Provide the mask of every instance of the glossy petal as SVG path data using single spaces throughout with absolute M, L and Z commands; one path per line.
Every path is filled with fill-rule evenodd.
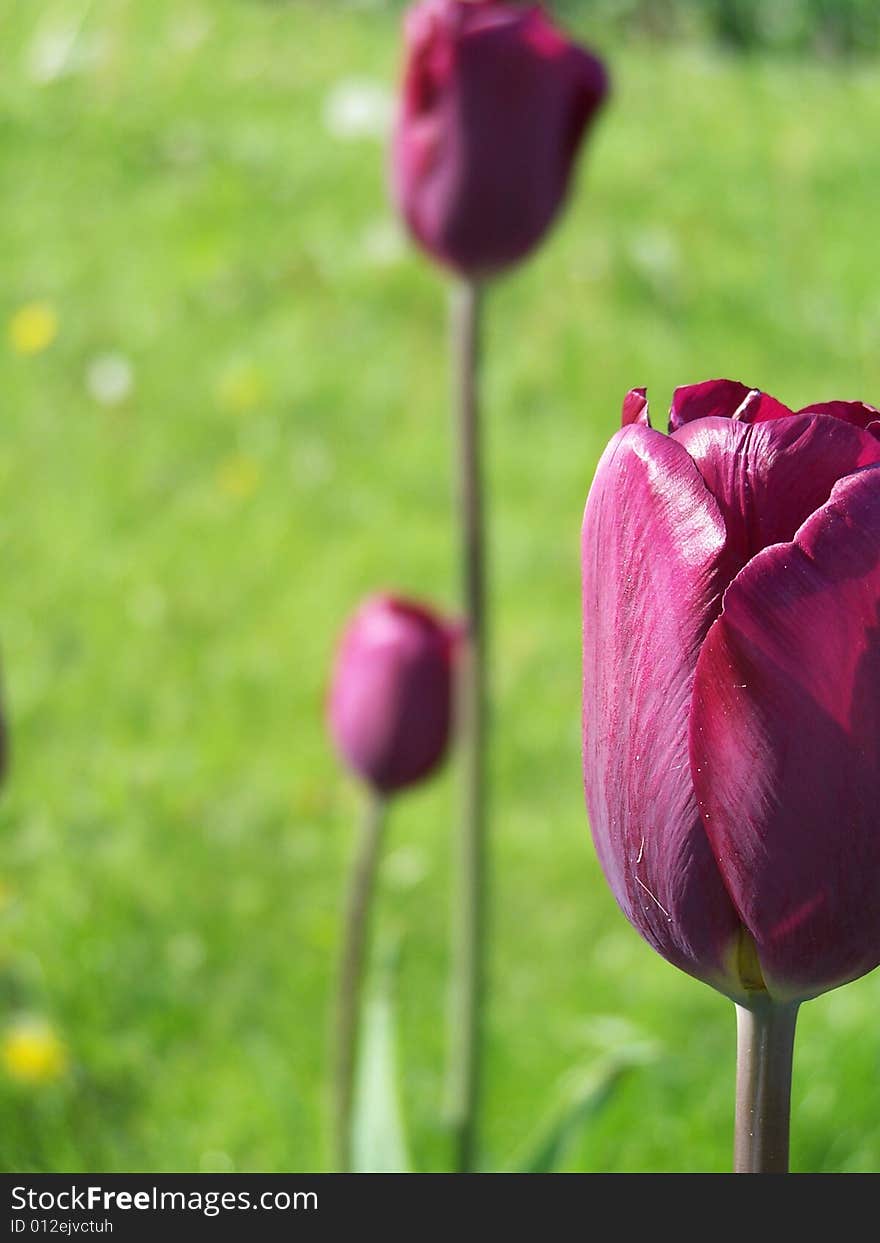
M 863 466 L 880 461 L 880 441 L 861 428 L 833 419 L 812 415 L 790 415 L 785 418 L 748 424 L 724 418 L 709 418 L 686 424 L 672 436 L 687 449 L 719 504 L 727 527 L 732 560 L 730 567 L 731 578 L 753 556 L 768 545 L 791 540 L 802 523 L 828 499 L 837 480 Z
M 622 426 L 627 426 L 633 424 L 641 424 L 650 428 L 649 404 L 647 398 L 647 391 L 644 387 L 632 389 L 628 392 L 623 402 L 621 422 Z
M 755 943 L 770 993 L 784 1000 L 810 997 L 865 973 L 880 962 L 880 468 L 875 465 L 838 482 L 828 502 L 804 524 L 792 542 L 765 549 L 739 574 L 725 595 L 723 613 L 710 630 L 699 656 L 691 717 L 691 765 L 701 813 L 727 887 Z
M 659 953 L 686 971 L 729 992 L 737 988 L 728 968 L 741 926 L 725 890 L 700 821 L 689 771 L 687 737 L 693 677 L 701 642 L 718 611 L 724 582 L 725 532 L 719 509 L 685 450 L 673 440 L 644 426 L 629 426 L 614 437 L 599 464 L 586 508 L 582 538 L 584 679 L 583 720 L 585 790 L 595 844 L 608 881 L 626 916 Z
M 867 429 L 871 429 L 876 435 L 876 429 L 880 424 L 880 410 L 866 403 L 855 401 L 830 401 L 811 405 L 804 408 L 800 413 L 824 414 L 851 424 Z
M 755 423 L 789 417 L 794 413 L 786 406 L 775 398 L 758 390 L 752 390 L 748 396 L 732 417 L 736 420 L 747 423 Z
M 700 419 L 721 417 L 749 423 L 792 415 L 792 411 L 770 396 L 736 381 L 720 379 L 677 388 L 674 393 L 669 418 L 669 430 L 675 431 L 687 424 Z

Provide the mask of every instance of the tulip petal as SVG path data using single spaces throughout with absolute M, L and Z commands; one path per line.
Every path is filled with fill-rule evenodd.
M 880 491 L 880 468 L 874 465 L 837 483 L 828 502 L 806 521 L 791 542 L 763 550 L 726 590 L 723 612 L 709 632 L 698 660 L 691 717 L 691 765 L 701 813 L 727 887 L 754 941 L 767 987 L 779 999 L 804 999 L 864 974 L 880 961 Z
M 646 387 L 632 389 L 628 392 L 623 402 L 621 422 L 622 426 L 627 426 L 633 424 L 639 424 L 651 427 Z
M 596 848 L 610 886 L 627 917 L 656 950 L 680 968 L 729 992 L 737 988 L 728 971 L 732 949 L 742 928 L 722 881 L 700 821 L 690 775 L 687 738 L 693 677 L 701 643 L 719 608 L 724 584 L 725 530 L 719 509 L 686 451 L 674 440 L 643 426 L 632 424 L 614 436 L 599 464 L 586 508 L 582 541 L 584 678 L 583 719 L 585 789 Z
M 752 390 L 740 382 L 721 379 L 675 388 L 669 414 L 669 431 L 675 431 L 692 421 L 709 417 L 731 418 Z
M 836 481 L 860 467 L 880 461 L 880 441 L 863 429 L 835 419 L 804 414 L 755 423 L 745 423 L 723 418 L 709 418 L 686 424 L 672 436 L 688 450 L 720 507 L 727 527 L 731 557 L 731 577 L 765 546 L 791 540 L 802 523 L 828 499 Z
M 866 429 L 870 429 L 880 421 L 880 410 L 866 403 L 858 401 L 831 401 L 811 405 L 804 408 L 798 413 L 807 414 L 823 414 Z
M 674 393 L 669 416 L 669 431 L 673 432 L 696 420 L 718 417 L 752 423 L 791 415 L 792 411 L 770 396 L 736 381 L 720 379 L 677 388 Z

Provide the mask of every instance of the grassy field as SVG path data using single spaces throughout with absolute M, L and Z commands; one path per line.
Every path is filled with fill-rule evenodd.
M 336 630 L 363 593 L 386 584 L 454 606 L 443 282 L 397 235 L 384 190 L 384 108 L 397 66 L 396 19 L 381 5 L 271 4 L 245 0 L 0 0 L 5 66 L 0 82 L 0 348 L 3 607 L 0 628 L 14 767 L 0 806 L 0 1166 L 25 1170 L 317 1170 L 327 1166 L 325 1039 L 342 887 L 360 798 L 328 751 L 321 704 Z M 731 1160 L 734 1030 L 731 1004 L 657 959 L 623 920 L 604 884 L 589 841 L 580 785 L 578 531 L 587 488 L 627 387 L 646 383 L 662 410 L 674 385 L 724 373 L 767 389 L 791 404 L 841 396 L 880 402 L 879 94 L 875 67 L 833 69 L 787 61 L 727 59 L 706 49 L 609 46 L 616 87 L 563 224 L 535 261 L 494 290 L 489 327 L 487 397 L 495 633 L 494 866 L 485 1164 L 500 1168 L 547 1110 L 563 1077 L 621 1041 L 651 1043 L 658 1060 L 630 1076 L 569 1157 L 572 1170 L 726 1170 Z M 441 1117 L 450 830 L 455 790 L 453 771 L 396 805 L 382 876 L 381 938 L 400 940 L 399 1035 L 405 1105 L 417 1167 L 442 1170 L 449 1158 Z M 796 1170 L 880 1169 L 880 973 L 805 1006 L 795 1060 L 792 1166 Z

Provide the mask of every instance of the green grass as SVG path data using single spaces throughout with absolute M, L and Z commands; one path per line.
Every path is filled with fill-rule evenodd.
M 341 893 L 360 798 L 327 747 L 321 704 L 336 630 L 363 593 L 385 584 L 455 605 L 442 280 L 391 233 L 380 140 L 330 135 L 326 100 L 342 79 L 391 84 L 397 60 L 395 19 L 382 7 L 216 0 L 0 1 L 6 67 L 0 81 L 0 349 L 3 608 L 0 629 L 15 762 L 0 812 L 0 1024 L 23 1012 L 47 1016 L 69 1047 L 70 1071 L 56 1084 L 21 1085 L 0 1070 L 0 1166 L 52 1170 L 317 1170 L 327 1165 L 325 1041 Z M 880 401 L 880 317 L 876 71 L 728 59 L 700 48 L 607 47 L 617 86 L 563 223 L 539 256 L 492 294 L 486 385 L 495 632 L 493 936 L 485 1125 L 486 1163 L 499 1167 L 545 1113 L 561 1077 L 631 1028 L 660 1047 L 659 1063 L 631 1075 L 572 1156 L 572 1169 L 726 1170 L 732 1145 L 733 1007 L 653 956 L 616 910 L 590 846 L 580 788 L 578 527 L 592 472 L 629 386 L 647 383 L 660 411 L 676 384 L 725 373 L 765 388 L 792 404 L 840 396 Z M 395 806 L 382 878 L 380 935 L 402 938 L 399 1021 L 406 1110 L 418 1168 L 444 1169 L 448 1147 L 440 1124 L 453 772 Z M 880 974 L 805 1006 L 795 1060 L 793 1168 L 867 1170 L 880 1168 Z M 37 39 L 70 13 L 83 13 L 77 72 L 35 81 Z M 59 334 L 42 354 L 15 354 L 4 328 L 19 307 L 38 299 L 56 307 Z M 134 368 L 132 395 L 112 408 L 95 401 L 84 378 L 94 358 L 121 352 Z

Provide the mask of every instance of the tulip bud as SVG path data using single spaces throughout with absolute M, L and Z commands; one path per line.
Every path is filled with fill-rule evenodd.
M 392 149 L 392 186 L 397 205 L 413 237 L 434 258 L 472 279 L 487 276 L 522 260 L 538 245 L 563 204 L 583 135 L 604 100 L 609 85 L 603 62 L 586 50 L 566 40 L 539 6 L 492 0 L 424 0 L 410 11 L 406 23 L 406 56 L 401 103 Z
M 386 595 L 371 597 L 361 606 L 344 632 L 336 657 L 328 706 L 328 723 L 335 745 L 345 763 L 381 794 L 388 794 L 424 779 L 441 763 L 446 751 L 451 728 L 454 654 L 460 630 L 419 604 Z
M 583 525 L 584 775 L 592 832 L 603 869 L 625 915 L 654 948 L 671 962 L 741 1002 L 762 994 L 782 1004 L 804 1000 L 870 971 L 880 962 L 880 495 L 880 411 L 860 402 L 828 402 L 794 412 L 760 391 L 729 381 L 712 381 L 675 391 L 668 436 L 651 428 L 643 390 L 633 390 L 624 405 L 624 425 L 599 462 Z

